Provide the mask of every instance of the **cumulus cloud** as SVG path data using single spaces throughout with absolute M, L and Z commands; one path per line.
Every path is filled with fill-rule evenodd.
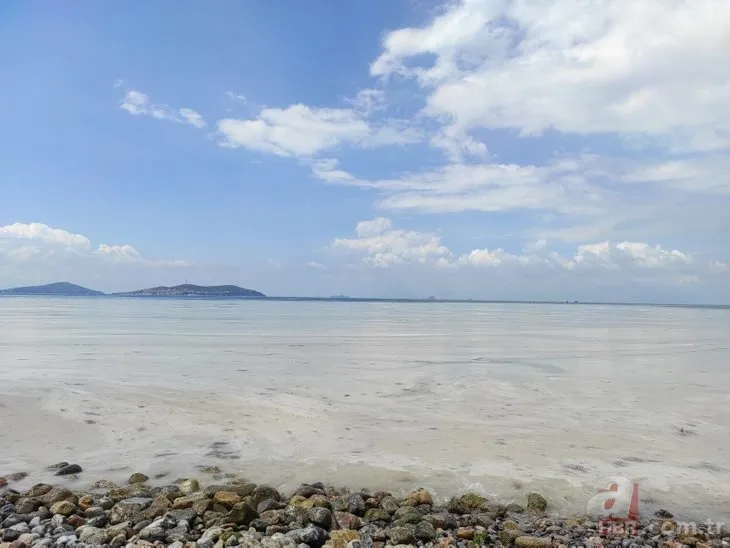
M 397 75 L 415 79 L 428 93 L 426 113 L 436 117 L 446 117 L 455 128 L 509 128 L 528 136 L 550 129 L 571 133 L 635 133 L 662 136 L 679 132 L 716 137 L 722 142 L 730 125 L 730 94 L 725 67 L 730 65 L 730 4 L 722 0 L 647 0 L 640 2 L 609 0 L 576 8 L 574 0 L 528 2 L 492 0 L 465 0 L 454 3 L 424 27 L 399 29 L 384 36 L 382 54 L 372 63 L 371 74 L 382 77 Z M 423 62 L 425 54 L 433 60 Z
M 671 275 L 674 282 L 679 283 L 680 277 L 701 277 L 710 272 L 720 273 L 727 271 L 727 265 L 720 261 L 697 260 L 689 253 L 643 242 L 624 241 L 620 242 L 603 241 L 578 245 L 572 254 L 562 254 L 550 248 L 547 241 L 541 240 L 530 245 L 521 253 L 513 253 L 500 248 L 476 248 L 460 254 L 448 248 L 437 233 L 410 231 L 394 228 L 391 219 L 383 217 L 357 223 L 355 238 L 336 238 L 331 247 L 361 254 L 364 263 L 379 267 L 408 264 L 430 265 L 441 268 L 480 268 L 513 271 L 541 271 L 547 275 L 559 271 L 584 275 L 588 273 L 613 272 L 624 275 L 640 273 L 644 276 L 656 276 L 660 280 Z
M 198 128 L 203 128 L 206 124 L 202 116 L 194 110 L 189 108 L 172 109 L 165 105 L 152 104 L 148 95 L 136 90 L 128 90 L 125 94 L 121 102 L 120 108 L 133 115 L 139 115 L 150 116 L 156 119 L 188 124 Z
M 59 272 L 71 272 L 81 275 L 87 275 L 93 271 L 105 271 L 113 266 L 175 268 L 189 266 L 186 261 L 163 261 L 144 258 L 135 248 L 129 245 L 117 245 L 101 244 L 95 247 L 87 237 L 40 223 L 15 223 L 11 225 L 0 226 L 0 265 L 5 276 L 15 278 L 22 281 L 25 275 L 36 277 L 41 273 L 51 277 Z
M 415 130 L 399 126 L 397 121 L 387 120 L 372 126 L 357 110 L 344 108 L 313 108 L 301 103 L 284 108 L 264 108 L 255 119 L 236 119 L 232 118 L 219 120 L 217 124 L 222 146 L 233 148 L 243 147 L 251 150 L 285 156 L 310 157 L 344 144 L 352 144 L 363 147 L 374 147 L 405 144 L 419 140 L 421 135 Z

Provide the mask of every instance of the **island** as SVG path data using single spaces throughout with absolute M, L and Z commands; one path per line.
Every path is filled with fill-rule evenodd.
M 48 296 L 95 296 L 104 295 L 103 292 L 90 289 L 81 286 L 66 282 L 58 282 L 44 285 L 12 288 L 0 290 L 0 295 L 29 296 L 37 295 Z
M 162 286 L 128 292 L 114 293 L 113 296 L 132 297 L 267 297 L 264 294 L 258 291 L 233 285 L 211 286 L 201 286 L 190 284 L 185 284 L 171 287 Z

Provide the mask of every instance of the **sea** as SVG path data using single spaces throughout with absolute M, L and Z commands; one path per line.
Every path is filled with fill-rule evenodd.
M 322 481 L 336 486 L 402 492 L 425 486 L 440 499 L 473 490 L 505 502 L 525 503 L 527 492 L 543 493 L 553 512 L 582 514 L 590 497 L 618 476 L 637 483 L 642 513 L 665 507 L 684 519 L 730 518 L 730 308 L 561 304 L 307 301 L 119 298 L 0 297 L 0 473 L 29 472 L 21 487 L 54 479 L 46 467 L 59 461 L 78 463 L 85 471 L 72 481 L 79 489 L 101 478 L 122 482 L 133 472 L 143 472 L 161 483 L 192 475 L 206 481 L 200 466 L 218 466 L 222 471 L 287 490 L 303 482 Z

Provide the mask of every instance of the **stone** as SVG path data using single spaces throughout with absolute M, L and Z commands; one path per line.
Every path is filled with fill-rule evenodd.
M 325 543 L 328 538 L 328 533 L 324 529 L 314 525 L 311 525 L 303 529 L 300 529 L 297 536 L 299 541 L 308 545 L 313 548 L 319 548 Z
M 411 492 L 405 499 L 402 504 L 406 506 L 433 505 L 433 500 L 431 494 L 425 489 L 421 488 Z
M 316 494 L 323 494 L 323 490 L 308 484 L 302 484 L 293 494 L 293 496 L 300 496 L 304 498 L 308 498 Z
M 386 534 L 391 543 L 396 545 L 401 544 L 412 544 L 415 540 L 413 532 L 413 529 L 402 526 L 397 526 L 386 530 Z
M 109 544 L 110 548 L 121 548 L 125 546 L 127 542 L 126 536 L 122 535 L 117 535 L 111 540 Z
M 94 500 L 92 496 L 88 495 L 84 495 L 78 499 L 78 505 L 81 509 L 85 511 L 94 506 Z
M 398 525 L 404 525 L 409 523 L 416 524 L 423 520 L 423 515 L 415 508 L 411 506 L 403 506 L 397 510 L 393 516 L 393 518 Z
M 298 495 L 295 495 L 289 499 L 289 505 L 295 507 L 309 509 L 314 507 L 314 502 L 302 496 Z M 274 500 L 272 499 L 266 499 L 269 500 Z
M 17 501 L 15 505 L 15 512 L 19 514 L 28 514 L 33 512 L 37 510 L 41 505 L 41 501 L 36 498 L 31 497 L 27 498 L 22 498 Z
M 69 501 L 63 501 L 57 502 L 51 506 L 50 511 L 54 514 L 59 514 L 67 517 L 73 514 L 77 509 L 76 505 Z
M 103 527 L 108 523 L 108 519 L 106 515 L 102 514 L 102 515 L 88 519 L 86 522 L 87 527 L 88 526 L 100 528 Z
M 232 508 L 235 504 L 240 503 L 242 499 L 238 494 L 234 492 L 222 491 L 217 491 L 213 497 L 214 503 L 220 504 L 228 509 Z
M 334 514 L 335 520 L 339 527 L 343 529 L 357 530 L 362 527 L 362 520 L 357 516 L 348 512 L 335 511 Z
M 424 520 L 429 522 L 436 528 L 447 530 L 455 529 L 459 526 L 457 518 L 453 515 L 445 512 L 441 512 L 443 513 L 431 514 L 424 516 Z
M 200 516 L 204 515 L 206 511 L 209 511 L 212 507 L 212 503 L 213 502 L 206 498 L 194 501 L 191 506 L 196 512 Z
M 229 522 L 234 523 L 239 526 L 248 526 L 252 521 L 258 517 L 258 513 L 246 502 L 239 502 L 232 507 L 230 511 L 225 517 L 226 521 Z
M 144 474 L 140 473 L 134 473 L 129 477 L 128 482 L 128 484 L 132 485 L 133 484 L 143 483 L 149 480 L 149 477 Z
M 37 540 L 40 538 L 40 534 L 31 533 L 25 533 L 18 538 L 17 542 L 29 546 L 33 544 Z
M 272 536 L 263 538 L 260 545 L 264 548 L 296 548 L 297 544 L 295 540 L 279 532 L 272 534 Z
M 268 510 L 279 509 L 281 508 L 281 503 L 273 499 L 266 499 L 258 504 L 256 509 L 259 514 L 264 512 Z
M 251 493 L 253 505 L 255 508 L 261 502 L 267 499 L 273 499 L 277 501 L 281 501 L 281 496 L 279 492 L 274 488 L 269 486 L 263 485 L 257 485 Z
M 146 519 L 154 519 L 164 515 L 167 511 L 171 508 L 172 504 L 168 498 L 165 495 L 159 494 L 153 501 L 142 513 Z
M 50 485 L 41 483 L 33 486 L 28 490 L 25 496 L 30 497 L 39 497 L 44 495 L 51 491 L 54 488 Z
M 206 530 L 200 538 L 198 542 L 215 542 L 223 532 L 223 528 L 216 526 L 217 527 L 212 527 Z
M 108 490 L 118 488 L 118 485 L 111 481 L 104 479 L 102 479 L 97 481 L 92 484 L 92 489 L 104 489 Z
M 384 522 L 390 522 L 390 515 L 384 509 L 380 508 L 372 508 L 367 510 L 364 517 L 364 521 L 367 523 Z
M 518 536 L 514 541 L 515 546 L 525 548 L 534 548 L 549 547 L 553 544 L 550 538 L 537 537 L 533 536 Z
M 332 505 L 328 498 L 323 495 L 316 494 L 311 496 L 308 500 L 312 503 L 314 507 L 319 507 L 326 508 L 333 511 Z
M 506 506 L 506 510 L 509 512 L 516 513 L 522 513 L 525 511 L 524 507 L 516 503 L 512 502 Z
M 55 475 L 60 476 L 64 476 L 68 475 L 81 473 L 83 471 L 82 467 L 76 464 L 70 464 L 61 468 L 56 471 Z
M 506 520 L 502 522 L 502 525 L 503 529 L 518 530 L 519 530 L 519 525 L 515 522 L 511 520 Z
M 190 523 L 196 518 L 198 514 L 194 508 L 187 508 L 183 509 L 172 510 L 167 513 L 167 517 L 168 516 L 177 522 L 183 520 Z
M 360 534 L 356 531 L 347 529 L 331 530 L 329 534 L 330 540 L 327 544 L 331 544 L 335 548 L 345 548 L 350 541 L 359 540 L 361 539 Z
M 467 527 L 460 527 L 455 531 L 455 536 L 460 539 L 471 540 L 474 536 L 475 532 L 473 528 Z
M 196 479 L 192 478 L 188 478 L 179 484 L 179 490 L 186 495 L 190 495 L 190 494 L 195 492 L 200 491 L 200 487 L 199 483 Z
M 308 518 L 310 522 L 316 525 L 325 529 L 330 529 L 332 525 L 332 513 L 329 509 L 321 507 L 316 507 L 308 510 Z
M 429 542 L 435 539 L 437 535 L 436 531 L 433 525 L 427 521 L 420 521 L 416 526 L 413 533 L 416 539 L 425 542 Z
M 502 530 L 499 534 L 499 540 L 504 546 L 508 546 L 512 545 L 516 538 L 517 538 L 523 535 L 520 531 L 510 530 Z
M 393 496 L 385 496 L 381 502 L 381 507 L 391 515 L 393 515 L 400 507 Z
M 527 500 L 527 510 L 533 512 L 541 513 L 545 511 L 547 507 L 547 503 L 546 499 L 537 493 L 529 493 Z
M 86 527 L 80 532 L 79 539 L 83 542 L 88 544 L 97 545 L 101 545 L 106 543 L 108 539 L 106 530 L 100 528 L 92 527 Z
M 366 510 L 365 503 L 362 496 L 359 494 L 353 494 L 348 498 L 347 503 L 347 508 L 349 512 L 358 516 L 363 516 Z

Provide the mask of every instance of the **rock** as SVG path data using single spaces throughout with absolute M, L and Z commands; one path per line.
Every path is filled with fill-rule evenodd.
M 25 472 L 19 472 L 15 473 L 12 473 L 6 476 L 6 479 L 10 482 L 16 482 L 21 481 L 26 478 L 29 474 Z
M 200 516 L 204 515 L 208 511 L 212 508 L 212 501 L 206 498 L 207 499 L 202 499 L 194 501 L 191 506 L 196 512 Z
M 327 531 L 315 525 L 311 525 L 307 527 L 299 530 L 297 535 L 298 541 L 306 544 L 313 548 L 319 548 L 327 541 L 328 537 Z M 292 534 L 296 533 L 294 530 Z
M 672 519 L 673 515 L 668 511 L 664 509 L 659 509 L 659 510 L 655 512 L 655 516 L 659 518 L 666 519 Z
M 51 506 L 50 511 L 54 514 L 59 514 L 67 517 L 73 514 L 77 510 L 76 505 L 69 501 L 63 500 L 64 501 L 57 502 Z
M 424 516 L 424 520 L 432 524 L 436 528 L 447 530 L 456 529 L 458 526 L 458 520 L 454 515 L 444 512 L 443 513 L 431 514 Z
M 235 504 L 225 518 L 227 522 L 234 523 L 239 526 L 248 526 L 252 521 L 258 517 L 258 513 L 246 502 L 241 502 L 236 504 Z
M 295 540 L 290 537 L 286 536 L 279 532 L 272 534 L 272 536 L 263 538 L 260 545 L 264 548 L 296 548 L 297 544 Z
M 241 502 L 241 498 L 238 494 L 234 492 L 222 491 L 217 491 L 214 496 L 213 499 L 215 503 L 220 504 L 228 509 L 232 508 L 237 503 Z
M 393 496 L 385 496 L 381 502 L 381 507 L 391 515 L 393 515 L 400 507 L 396 501 Z
M 48 507 L 60 501 L 69 501 L 75 504 L 78 502 L 78 499 L 70 490 L 61 488 L 54 488 L 43 496 L 39 497 L 44 506 Z
M 128 482 L 128 484 L 132 485 L 133 484 L 143 483 L 149 480 L 149 477 L 144 474 L 140 473 L 134 473 L 129 477 Z
M 512 502 L 506 506 L 506 510 L 509 512 L 516 513 L 522 513 L 526 510 L 522 506 L 516 503 Z
M 104 510 L 110 510 L 114 505 L 114 501 L 111 499 L 107 497 L 102 497 L 99 501 L 98 503 L 100 508 Z
M 78 515 L 75 514 L 68 517 L 67 522 L 69 525 L 75 529 L 85 524 L 86 520 L 82 517 Z
M 532 548 L 549 547 L 553 544 L 550 538 L 546 538 L 530 536 L 518 536 L 514 541 L 515 546 L 525 548 Z M 529 508 L 529 502 L 528 505 Z
M 433 525 L 427 521 L 422 521 L 416 525 L 413 534 L 416 539 L 425 542 L 429 542 L 435 539 L 437 535 L 436 531 Z
M 365 503 L 362 496 L 359 494 L 353 494 L 348 498 L 347 503 L 347 508 L 349 512 L 355 515 L 359 516 L 363 516 L 366 510 Z
M 295 495 L 289 499 L 289 505 L 295 507 L 309 509 L 314 507 L 314 502 L 302 496 L 298 495 Z M 269 500 L 274 500 L 272 499 L 266 499 Z
M 69 464 L 69 465 L 62 467 L 54 474 L 58 476 L 62 476 L 81 473 L 83 471 L 82 467 L 76 464 Z
M 333 511 L 332 505 L 328 498 L 323 495 L 315 494 L 308 499 L 313 505 L 315 507 L 319 507 L 326 508 Z
M 121 548 L 125 546 L 127 542 L 126 537 L 123 535 L 117 535 L 111 540 L 109 544 L 110 548 Z
M 272 487 L 264 485 L 257 485 L 251 493 L 252 498 L 253 506 L 258 506 L 259 503 L 267 499 L 273 499 L 277 501 L 281 501 L 281 496 L 277 490 Z
M 118 485 L 111 481 L 103 479 L 97 481 L 92 484 L 92 489 L 106 489 L 108 490 L 118 488 Z
M 190 523 L 196 518 L 198 514 L 194 508 L 187 508 L 183 509 L 172 510 L 167 513 L 167 517 L 168 516 L 177 522 L 183 520 Z
M 269 510 L 277 509 L 281 509 L 281 503 L 273 499 L 266 499 L 258 504 L 256 509 L 259 514 Z
M 179 490 L 186 495 L 190 495 L 190 494 L 195 492 L 200 491 L 200 487 L 199 483 L 196 479 L 192 478 L 188 478 L 179 484 Z
M 223 528 L 215 526 L 217 527 L 212 527 L 206 530 L 200 538 L 198 542 L 215 542 L 223 532 Z
M 339 527 L 343 529 L 357 530 L 362 527 L 362 520 L 357 516 L 348 512 L 335 511 L 334 514 L 335 520 Z
M 33 486 L 27 492 L 24 496 L 31 497 L 39 497 L 44 495 L 51 491 L 54 488 L 50 485 L 41 483 Z
M 86 522 L 87 527 L 88 526 L 100 528 L 103 527 L 108 523 L 108 519 L 106 515 L 102 514 L 102 515 L 88 519 Z
M 416 524 L 423 520 L 423 515 L 418 510 L 411 506 L 403 506 L 396 511 L 393 517 L 397 525 L 404 525 L 409 523 Z
M 63 461 L 58 463 L 51 465 L 47 467 L 47 470 L 56 470 L 61 469 L 69 465 L 69 463 L 65 461 Z
M 386 523 L 390 522 L 390 515 L 384 509 L 380 508 L 371 508 L 366 511 L 364 518 L 365 523 L 387 522 Z
M 340 529 L 338 530 L 334 530 L 329 532 L 330 540 L 327 544 L 332 546 L 334 548 L 345 548 L 350 541 L 361 540 L 360 534 L 356 531 L 347 529 Z
M 78 499 L 78 505 L 81 509 L 85 511 L 94 506 L 94 498 L 88 495 L 84 495 Z
M 475 533 L 474 529 L 469 527 L 460 527 L 455 531 L 455 536 L 460 539 L 470 540 L 474 537 Z
M 83 542 L 88 544 L 97 545 L 101 545 L 107 543 L 107 534 L 106 530 L 100 528 L 92 527 L 86 527 L 80 532 L 79 539 Z
M 309 521 L 315 525 L 327 530 L 331 528 L 332 524 L 332 513 L 329 509 L 321 507 L 316 507 L 309 510 L 308 516 Z
M 168 498 L 164 495 L 158 495 L 149 506 L 142 512 L 143 516 L 147 519 L 154 519 L 162 516 L 171 508 L 172 504 Z
M 516 538 L 520 537 L 523 534 L 519 531 L 511 530 L 502 530 L 499 534 L 499 540 L 504 546 L 508 546 L 512 545 Z
M 308 498 L 316 494 L 323 494 L 323 490 L 308 484 L 302 484 L 293 494 L 292 496 L 300 496 L 304 498 Z
M 433 500 L 431 494 L 426 490 L 421 488 L 411 492 L 405 499 L 402 504 L 406 506 L 433 505 Z
M 18 514 L 28 514 L 33 512 L 37 510 L 41 505 L 41 501 L 36 498 L 31 497 L 27 498 L 22 498 L 17 501 L 15 505 L 15 512 Z
M 34 542 L 40 538 L 40 534 L 30 533 L 25 533 L 20 536 L 17 541 L 19 543 L 28 546 L 32 545 Z
M 402 526 L 397 526 L 386 530 L 386 535 L 390 540 L 392 544 L 412 544 L 415 540 L 413 532 L 413 529 Z
M 541 513 L 545 511 L 547 507 L 547 503 L 546 499 L 537 493 L 529 493 L 527 501 L 527 510 L 533 512 Z

